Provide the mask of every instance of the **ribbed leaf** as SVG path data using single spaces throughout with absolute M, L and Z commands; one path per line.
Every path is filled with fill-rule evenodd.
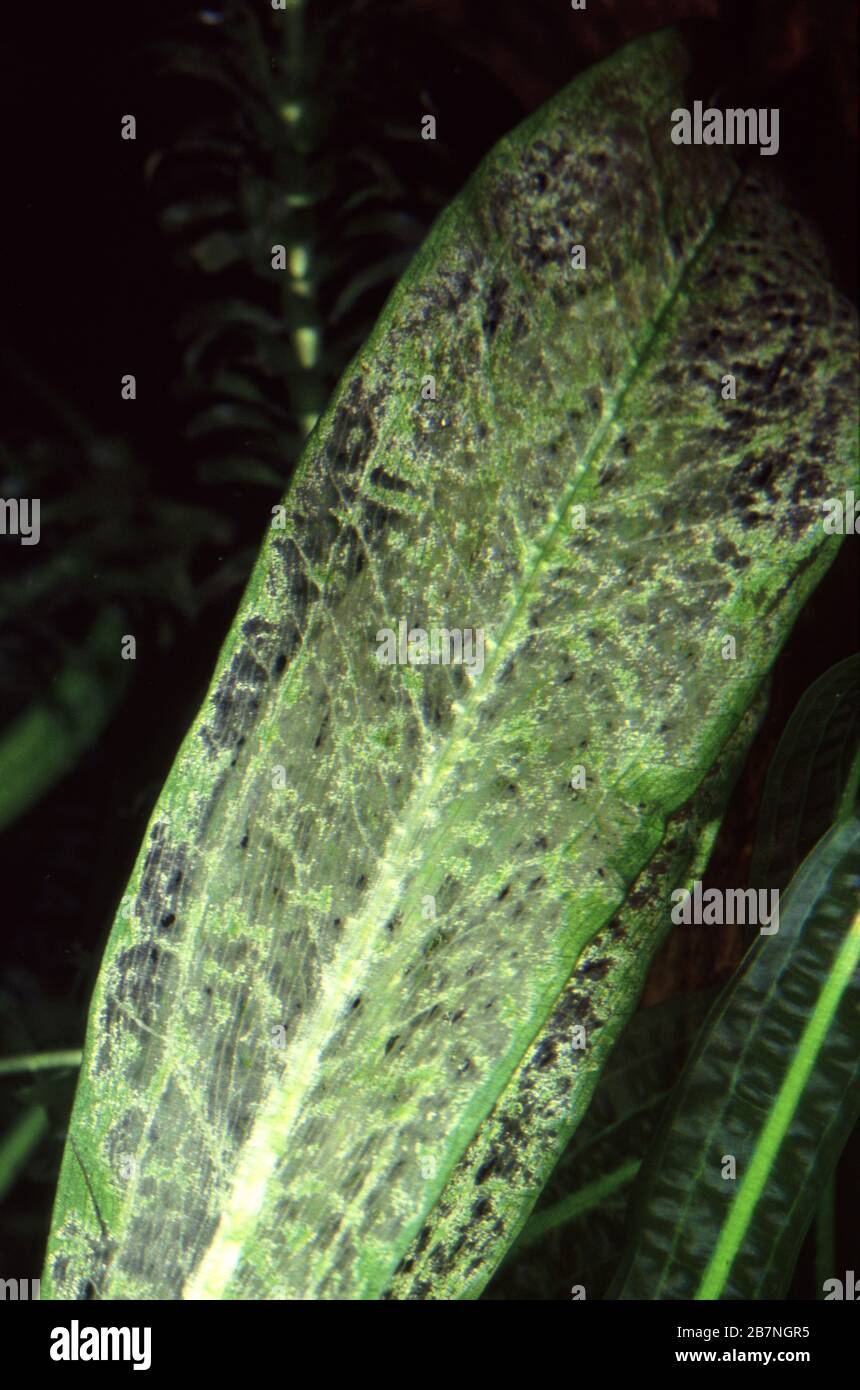
M 749 879 L 751 887 L 785 888 L 793 873 L 843 809 L 846 819 L 852 812 L 860 794 L 860 655 L 853 655 L 821 676 L 806 692 L 787 724 L 768 771 Z
M 707 1020 L 642 1176 L 634 1241 L 613 1297 L 639 1299 L 725 1298 L 772 1299 L 784 1296 L 818 1197 L 860 1113 L 860 1063 L 857 1046 L 860 1004 L 860 818 L 855 817 L 829 831 L 798 872 L 781 907 L 779 932 L 758 940 Z M 736 1159 L 736 1177 L 726 1177 L 726 1159 Z
M 665 897 L 705 856 L 761 706 L 759 691 L 799 608 L 832 559 L 840 538 L 823 534 L 820 499 L 855 477 L 853 314 L 831 289 L 811 234 L 718 147 L 677 147 L 668 134 L 688 65 L 679 39 L 666 33 L 634 45 L 580 79 L 499 145 L 430 234 L 311 437 L 281 517 L 276 515 L 204 703 L 166 783 L 129 888 L 134 910 L 115 924 L 97 987 L 48 1258 L 46 1289 L 60 1297 L 379 1297 L 416 1297 L 478 1292 L 525 1218 L 539 1183 L 581 1113 L 667 922 Z M 484 635 L 484 663 L 379 664 L 380 632 L 400 625 Z M 721 377 L 737 374 L 737 400 L 722 399 Z M 587 247 L 587 270 L 571 266 L 574 243 Z M 585 1027 L 585 1048 L 571 1048 L 571 1025 Z

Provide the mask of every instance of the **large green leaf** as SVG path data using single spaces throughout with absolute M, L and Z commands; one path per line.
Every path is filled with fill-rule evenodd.
M 796 874 L 781 910 L 778 934 L 758 940 L 714 1008 L 695 1047 L 643 1175 L 633 1240 L 613 1296 L 636 1299 L 723 1298 L 771 1299 L 785 1296 L 802 1242 L 823 1187 L 860 1113 L 860 1064 L 857 1051 L 860 988 L 860 818 L 856 817 L 831 829 Z M 736 1161 L 736 1174 L 728 1174 L 727 1157 Z
M 669 113 L 682 102 L 687 56 L 671 32 L 639 42 L 578 80 L 499 145 L 435 226 L 312 434 L 282 514 L 276 515 L 206 697 L 160 797 L 98 980 L 48 1253 L 45 1292 L 54 1297 L 421 1297 L 476 1293 L 525 1219 L 543 1175 L 580 1115 L 668 920 L 667 894 L 701 865 L 762 705 L 759 692 L 797 612 L 831 561 L 840 538 L 823 533 L 821 501 L 856 478 L 854 318 L 830 285 L 812 234 L 720 148 L 673 145 Z M 483 631 L 484 664 L 379 664 L 379 632 L 406 626 Z M 532 1123 L 557 1080 L 553 1126 L 532 1143 Z M 737 399 L 722 398 L 725 374 L 737 376 Z M 572 267 L 575 244 L 587 248 L 587 270 Z

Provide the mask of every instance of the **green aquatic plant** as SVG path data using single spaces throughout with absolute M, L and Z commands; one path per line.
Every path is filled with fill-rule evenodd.
M 420 162 L 403 160 L 420 140 L 419 128 L 392 127 L 378 101 L 378 85 L 393 82 L 395 62 L 372 50 L 368 16 L 343 5 L 323 6 L 293 0 L 282 13 L 239 4 L 208 15 L 209 34 L 159 45 L 162 71 L 226 96 L 226 107 L 197 120 L 152 163 L 152 183 L 164 205 L 159 222 L 181 249 L 181 261 L 208 276 L 213 286 L 182 314 L 177 330 L 184 347 L 181 393 L 192 408 L 186 432 L 206 483 L 282 486 L 343 368 L 369 332 L 368 307 L 402 273 L 439 204 L 445 156 L 434 148 Z M 385 7 L 385 20 L 401 38 L 404 25 L 395 8 Z M 382 65 L 376 84 L 367 85 L 366 71 Z
M 49 1244 L 44 1292 L 58 1298 L 476 1297 L 521 1231 L 553 1165 L 579 1124 L 669 923 L 670 893 L 700 876 L 767 696 L 768 674 L 800 609 L 834 558 L 841 539 L 823 529 L 822 504 L 857 481 L 855 316 L 831 285 L 817 239 L 756 171 L 743 173 L 724 148 L 673 145 L 669 115 L 683 102 L 687 60 L 679 38 L 667 32 L 632 45 L 583 76 L 496 146 L 432 230 L 316 425 L 265 542 L 206 696 L 160 796 L 99 974 Z M 423 660 L 430 630 L 481 636 L 481 664 Z M 393 664 L 379 662 L 380 649 L 405 621 L 408 635 Z

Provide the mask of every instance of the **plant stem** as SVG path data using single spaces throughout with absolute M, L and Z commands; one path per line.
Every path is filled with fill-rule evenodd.
M 289 159 L 276 172 L 289 212 L 289 234 L 285 239 L 288 272 L 282 294 L 282 309 L 289 329 L 296 362 L 289 385 L 296 417 L 303 440 L 311 432 L 325 403 L 327 388 L 320 366 L 321 358 L 322 329 L 312 257 L 315 244 L 315 221 L 311 157 L 320 142 L 319 119 L 310 96 L 316 77 L 313 47 L 305 42 L 305 0 L 289 0 L 284 19 L 282 51 L 287 97 L 279 111 L 288 131 Z

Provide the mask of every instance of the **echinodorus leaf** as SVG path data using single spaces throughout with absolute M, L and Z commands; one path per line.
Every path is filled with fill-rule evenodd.
M 448 1296 L 475 1291 L 505 1250 L 488 1238 L 460 1272 L 454 1232 L 476 1200 L 471 1163 L 525 1072 L 547 1085 L 570 1051 L 554 1042 L 530 1071 L 530 1048 L 544 1029 L 585 1028 L 588 1082 L 572 1089 L 542 1155 L 531 1153 L 522 1187 L 513 1171 L 503 1230 L 513 1237 L 535 1197 L 534 1183 L 580 1116 L 610 1041 L 632 1008 L 664 917 L 659 908 L 711 842 L 769 670 L 796 615 L 840 545 L 822 526 L 822 501 L 853 485 L 856 474 L 854 317 L 832 288 L 813 236 L 756 176 L 742 177 L 725 149 L 672 144 L 670 112 L 682 103 L 687 60 L 680 39 L 668 32 L 635 44 L 575 82 L 496 147 L 431 232 L 314 430 L 282 510 L 277 510 L 208 693 L 161 794 L 99 975 L 48 1255 L 47 1292 L 59 1297 L 378 1298 L 394 1287 L 439 1209 Z M 432 1270 L 415 1285 L 403 1297 L 434 1296 Z M 611 1004 L 612 1027 L 600 1028 L 601 999 Z

